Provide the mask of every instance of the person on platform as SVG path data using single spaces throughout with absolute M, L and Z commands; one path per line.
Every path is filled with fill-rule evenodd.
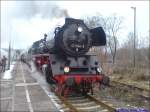
M 2 71 L 2 59 L 0 57 L 0 74 Z
M 3 55 L 2 62 L 2 72 L 5 72 L 6 68 L 6 64 L 7 58 L 4 56 Z

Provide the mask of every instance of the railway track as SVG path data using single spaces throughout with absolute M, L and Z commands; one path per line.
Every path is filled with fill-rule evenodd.
M 56 94 L 58 97 L 67 107 L 65 107 L 65 105 L 63 110 L 69 112 L 67 111 L 71 112 L 69 111 L 74 112 L 115 112 L 116 109 L 114 109 L 116 108 L 111 105 L 113 104 L 109 104 L 103 101 L 101 101 L 97 99 L 93 96 L 89 95 L 82 95 L 70 96 L 66 97 L 66 98 L 61 96 L 57 94 Z M 58 99 L 57 100 L 58 102 Z
M 93 94 L 92 96 L 88 94 L 87 95 L 75 94 L 72 96 L 71 95 L 67 97 L 66 98 L 61 96 L 53 91 L 53 89 L 51 89 L 53 93 L 54 93 L 56 97 L 54 98 L 53 96 L 53 98 L 58 105 L 59 103 L 61 112 L 115 112 L 120 108 L 132 108 L 130 109 L 138 108 L 138 106 L 133 105 L 129 103 L 129 105 L 126 105 L 124 102 L 124 106 L 117 104 L 116 103 L 116 102 L 111 103 L 109 102 L 113 102 L 106 99 L 108 98 L 104 99 L 97 96 L 97 92 L 95 91 L 96 92 L 94 96 Z M 114 86 L 118 88 L 118 83 L 120 86 L 120 89 L 129 89 L 129 88 L 126 87 L 126 88 L 122 86 L 125 86 L 126 84 L 125 85 L 121 85 L 122 84 L 118 82 L 114 82 L 112 86 L 112 87 Z M 142 87 L 141 89 L 138 91 L 142 91 Z M 130 87 L 130 88 L 131 89 L 135 87 Z M 143 108 L 146 108 L 144 105 Z M 149 102 L 148 99 L 147 101 Z M 112 82 L 111 83 L 112 85 Z
M 107 101 L 108 100 L 103 100 L 94 95 L 90 95 L 88 94 L 86 95 L 76 94 L 72 96 L 71 95 L 67 97 L 66 98 L 61 96 L 53 91 L 54 93 L 57 97 L 56 99 L 55 97 L 55 101 L 59 104 L 61 105 L 61 110 L 64 112 L 116 112 L 117 109 L 121 107 L 122 106 L 116 106 L 116 104 L 111 104 L 109 100 Z M 128 106 L 131 108 L 135 107 L 134 108 L 137 106 L 131 106 L 132 105 Z
M 149 90 L 142 88 L 132 85 L 121 82 L 119 82 L 114 80 L 110 82 L 110 86 L 112 87 L 116 87 L 123 90 L 130 91 L 135 94 L 144 98 L 148 100 L 150 100 L 150 90 Z
M 117 108 L 120 108 L 117 106 L 116 108 L 116 104 L 115 106 L 111 103 L 109 101 L 103 100 L 102 99 L 97 97 L 94 95 L 90 96 L 92 95 L 86 94 L 88 95 L 74 94 L 76 95 L 66 97 L 66 98 L 61 96 L 53 91 L 54 93 L 57 97 L 56 99 L 55 97 L 55 101 L 59 104 L 61 105 L 61 109 L 59 110 L 62 110 L 64 112 L 116 112 Z M 145 91 L 144 89 L 140 88 L 137 87 L 137 88 L 131 85 L 131 86 L 129 85 L 117 82 L 113 81 L 115 82 L 111 82 L 111 86 L 113 87 L 114 85 L 116 88 L 116 85 L 118 89 L 125 89 L 127 90 L 129 89 L 133 91 L 137 90 L 140 91 Z M 145 96 L 143 95 L 142 97 L 147 98 L 145 99 L 149 98 L 149 96 Z M 139 93 L 138 96 L 142 94 L 140 93 Z M 137 94 L 137 92 L 133 92 L 136 94 Z M 146 92 L 148 92 L 147 90 Z M 119 88 L 118 87 L 119 85 Z

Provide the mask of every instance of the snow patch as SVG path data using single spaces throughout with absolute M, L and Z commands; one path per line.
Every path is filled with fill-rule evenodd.
M 33 62 L 32 61 L 30 62 L 32 70 L 30 71 L 33 72 L 31 73 L 36 72 L 36 68 Z
M 13 65 L 10 65 L 10 69 L 5 71 L 3 77 L 3 79 L 7 79 L 7 80 L 12 78 L 12 76 L 11 71 L 12 71 L 14 67 L 14 62 Z

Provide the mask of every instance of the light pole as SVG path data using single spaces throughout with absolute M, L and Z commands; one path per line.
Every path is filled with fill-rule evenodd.
M 136 42 L 136 7 L 131 7 L 134 11 L 134 38 L 133 42 L 134 40 L 133 51 L 133 65 L 135 68 L 135 53 L 136 45 L 135 40 Z
M 9 43 L 8 56 L 8 71 L 10 69 L 10 65 L 11 57 L 11 40 Z
M 0 37 L 0 60 L 1 58 L 1 35 Z

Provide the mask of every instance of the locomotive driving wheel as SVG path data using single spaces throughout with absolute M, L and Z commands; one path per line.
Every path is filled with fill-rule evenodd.
M 56 81 L 53 79 L 52 74 L 52 70 L 50 68 L 46 67 L 44 72 L 46 81 L 48 82 L 46 83 L 52 84 L 56 84 Z
M 70 89 L 67 85 L 63 85 L 61 93 L 61 95 L 66 97 L 68 94 Z
M 83 81 L 81 86 L 81 90 L 80 90 L 83 95 L 85 95 L 90 92 L 91 94 L 92 96 L 94 92 L 93 91 L 93 83 L 91 81 L 91 83 L 84 81 Z
M 69 93 L 70 89 L 69 87 L 64 84 L 59 84 L 57 85 L 55 90 L 58 95 L 66 97 Z
M 62 89 L 62 85 L 60 84 L 58 84 L 55 89 L 55 92 L 59 95 L 61 95 Z
M 81 93 L 84 95 L 86 95 L 88 91 L 88 87 L 86 81 L 83 81 L 81 87 Z

